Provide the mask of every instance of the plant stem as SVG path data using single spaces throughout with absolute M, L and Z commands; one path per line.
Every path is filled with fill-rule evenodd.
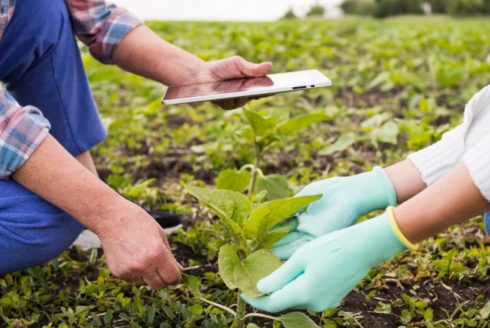
M 251 201 L 251 197 L 255 188 L 257 178 L 257 174 L 259 169 L 260 161 L 260 157 L 261 155 L 256 142 L 255 145 L 255 161 L 254 166 L 251 172 L 251 178 L 248 190 L 248 197 Z
M 266 315 L 255 313 L 250 313 L 252 314 L 248 314 L 243 318 L 245 319 L 253 317 L 257 317 L 273 320 L 275 321 L 279 319 L 276 317 L 274 317 Z
M 245 165 L 241 168 L 240 168 L 239 172 L 242 172 L 243 170 L 250 169 L 252 172 L 254 167 L 253 164 L 247 164 Z
M 237 317 L 237 313 L 231 309 L 227 307 L 214 302 L 206 299 L 202 297 L 199 297 L 197 298 L 203 302 L 210 304 L 223 310 L 231 314 L 236 318 Z
M 236 312 L 237 323 L 236 328 L 245 328 L 245 320 L 246 318 L 245 313 L 245 309 L 246 305 L 245 301 L 241 298 L 240 293 L 238 294 L 237 303 L 237 314 Z

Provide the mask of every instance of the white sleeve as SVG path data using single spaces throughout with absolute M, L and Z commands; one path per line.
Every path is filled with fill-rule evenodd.
M 463 156 L 463 160 L 469 171 L 471 177 L 473 181 L 485 199 L 487 199 L 490 203 L 490 133 Z
M 460 162 L 462 157 L 464 154 L 464 145 L 465 135 L 463 125 L 461 125 L 456 128 L 444 134 L 442 139 L 438 142 L 430 146 L 412 154 L 408 158 L 420 172 L 423 180 L 428 186 L 432 185 L 446 174 Z
M 464 154 L 478 144 L 483 138 L 490 134 L 490 86 L 487 86 L 474 96 L 467 105 L 465 109 L 464 122 L 454 129 L 444 134 L 442 140 L 428 147 L 410 155 L 408 158 L 417 168 L 421 173 L 423 181 L 428 185 L 432 185 L 462 161 Z

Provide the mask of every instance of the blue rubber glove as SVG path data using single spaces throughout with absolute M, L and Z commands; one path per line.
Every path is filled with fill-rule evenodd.
M 336 231 L 313 241 L 298 250 L 284 265 L 267 277 L 258 282 L 258 288 L 261 293 L 272 295 L 259 298 L 249 299 L 242 295 L 243 299 L 255 308 L 265 311 L 275 313 L 290 309 L 303 309 L 318 312 L 337 307 L 345 296 L 368 274 L 371 269 L 408 248 L 417 249 L 401 234 L 393 215 L 393 208 L 389 207 L 385 213 L 375 218 L 342 230 Z
M 356 223 L 361 217 L 374 211 L 396 205 L 396 193 L 393 185 L 383 169 L 376 166 L 372 171 L 349 177 L 331 178 L 315 182 L 305 187 L 297 196 L 317 195 L 322 194 L 322 198 L 310 205 L 305 212 L 298 217 L 297 221 L 290 222 L 292 227 L 290 233 L 272 247 L 272 252 L 282 260 L 287 260 L 299 248 L 317 238 L 332 232 L 346 228 Z

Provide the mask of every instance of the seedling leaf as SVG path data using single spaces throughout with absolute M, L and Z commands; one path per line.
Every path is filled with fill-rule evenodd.
M 412 315 L 411 314 L 408 310 L 404 309 L 401 314 L 401 321 L 405 324 L 409 323 L 412 319 Z
M 253 199 L 254 203 L 258 204 L 263 203 L 267 195 L 267 190 L 263 190 L 259 192 L 258 192 Z
M 339 137 L 336 142 L 326 147 L 319 151 L 319 155 L 324 156 L 333 155 L 331 154 L 345 150 L 357 141 L 357 136 L 354 132 L 351 132 L 344 134 Z
M 307 127 L 312 124 L 329 119 L 329 117 L 322 113 L 314 113 L 312 114 L 304 115 L 295 117 L 289 120 L 282 124 L 278 127 L 277 132 L 280 135 L 290 135 L 295 133 Z
M 221 171 L 219 175 L 215 180 L 216 188 L 218 189 L 222 189 L 240 192 L 243 192 L 247 187 L 250 180 L 250 172 L 246 170 L 240 171 L 235 170 L 231 169 L 226 169 L 228 170 Z
M 243 112 L 248 120 L 256 136 L 265 136 L 268 134 L 273 132 L 276 126 L 276 120 L 272 117 L 265 118 L 258 114 L 249 110 L 243 109 Z
M 191 293 L 196 297 L 202 297 L 200 290 L 198 278 L 194 276 L 183 274 L 184 281 L 188 288 Z
M 399 132 L 399 128 L 397 124 L 395 122 L 391 121 L 386 123 L 380 128 L 376 128 L 372 130 L 370 134 L 372 140 L 375 145 L 379 142 L 381 142 L 393 144 L 397 144 L 397 137 Z
M 433 319 L 433 310 L 431 308 L 427 308 L 424 313 L 424 315 L 423 315 L 425 320 L 432 321 Z M 486 319 L 485 317 L 484 319 Z M 488 316 L 487 317 L 488 319 Z
M 248 220 L 243 223 L 245 234 L 248 238 L 256 238 L 258 243 L 261 244 L 266 236 L 273 227 L 290 217 L 291 215 L 312 203 L 322 197 L 322 195 L 315 195 L 311 196 L 305 196 L 282 199 L 271 201 L 253 209 Z
M 278 199 L 287 198 L 289 195 L 289 189 L 287 180 L 283 176 L 276 174 L 266 176 L 257 178 L 257 187 L 256 192 L 268 191 L 264 199 L 265 201 L 269 201 Z
M 252 298 L 259 297 L 263 295 L 258 291 L 257 286 L 258 281 L 266 277 L 280 267 L 281 263 L 277 257 L 268 251 L 264 250 L 260 250 L 253 253 L 235 267 L 234 272 L 234 279 L 235 283 L 245 296 Z
M 275 244 L 285 236 L 286 236 L 291 229 L 293 227 L 289 226 L 285 226 L 271 231 L 266 235 L 264 239 L 258 247 L 262 249 L 266 249 L 268 250 L 272 248 L 274 244 Z
M 255 136 L 253 131 L 251 127 L 247 125 L 244 125 L 237 129 L 237 130 L 235 134 L 234 135 L 237 140 L 243 143 L 244 141 L 253 144 L 255 143 Z
M 257 112 L 257 113 L 263 117 L 273 117 L 276 121 L 278 123 L 282 123 L 288 120 L 290 116 L 289 110 L 287 108 L 269 107 L 268 108 L 262 109 Z
M 248 216 L 252 209 L 252 203 L 243 195 L 235 191 L 214 189 L 206 189 L 190 186 L 186 186 L 187 191 L 197 198 L 205 206 L 212 210 L 222 221 L 229 231 L 232 236 L 241 246 L 246 247 L 246 240 L 241 225 Z
M 203 308 L 201 304 L 195 304 L 191 306 L 188 309 L 189 312 L 197 316 L 199 316 L 203 314 Z
M 485 304 L 485 306 L 480 310 L 480 314 L 482 318 L 483 319 L 488 319 L 490 316 L 490 301 Z
M 257 142 L 261 150 L 263 151 L 270 148 L 278 143 L 283 143 L 283 141 L 280 136 L 279 136 L 275 134 L 268 134 L 267 136 L 260 138 Z
M 220 249 L 218 257 L 218 265 L 220 274 L 227 287 L 232 290 L 238 288 L 235 283 L 234 272 L 235 267 L 240 264 L 240 260 L 237 253 L 233 247 L 228 245 L 223 245 Z
M 260 328 L 260 327 L 253 323 L 249 323 L 246 328 Z
M 285 328 L 319 328 L 319 326 L 317 325 L 308 317 L 305 314 L 297 312 L 293 312 L 282 316 L 277 319 L 283 324 Z
M 252 209 L 252 203 L 242 194 L 231 190 L 213 189 L 207 189 L 190 186 L 185 186 L 186 190 L 198 199 L 202 204 L 210 209 L 221 218 L 229 219 L 241 225 L 250 213 Z

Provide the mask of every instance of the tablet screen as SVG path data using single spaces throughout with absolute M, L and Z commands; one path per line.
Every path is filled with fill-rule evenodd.
M 257 96 L 306 89 L 329 86 L 332 84 L 330 80 L 320 72 L 316 70 L 310 70 L 308 71 L 301 71 L 275 74 L 271 74 L 263 77 L 235 79 L 209 83 L 169 87 L 162 101 L 165 104 L 175 104 L 215 100 Z
M 274 81 L 265 75 L 264 77 L 227 80 L 217 82 L 182 86 L 178 86 L 170 87 L 165 95 L 164 100 L 172 100 L 184 98 L 189 98 L 219 94 L 247 91 L 275 86 L 274 85 Z

